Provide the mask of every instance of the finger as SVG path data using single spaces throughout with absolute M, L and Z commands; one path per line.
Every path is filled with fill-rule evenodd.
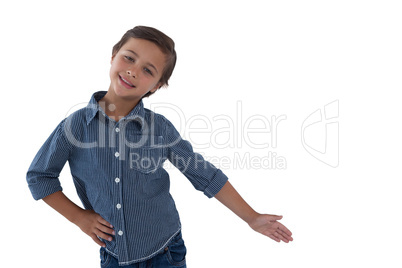
M 275 237 L 279 239 L 279 240 L 285 242 L 286 243 L 290 242 L 280 234 L 276 232 L 274 234 Z
M 281 220 L 283 217 L 284 216 L 273 215 L 269 215 L 271 216 L 270 220 L 273 221 Z
M 112 241 L 113 239 L 112 237 L 106 234 L 99 230 L 96 230 L 95 233 L 98 237 L 108 241 Z
M 292 232 L 282 224 L 281 223 L 278 227 L 281 231 L 285 232 L 288 236 L 292 236 Z
M 293 241 L 293 238 L 283 231 L 279 229 L 278 230 L 277 232 L 287 239 L 289 241 Z
M 283 217 L 284 216 L 272 215 L 268 214 L 266 215 L 270 217 L 268 218 L 270 222 L 271 221 L 272 222 L 281 220 Z
M 280 242 L 280 240 L 274 236 L 272 235 L 267 235 L 268 237 L 277 242 Z
M 286 243 L 290 242 L 288 241 L 290 240 L 288 240 L 283 236 L 279 233 L 277 232 L 276 231 L 273 235 L 280 240 L 284 241 Z
M 107 226 L 111 228 L 113 228 L 113 225 L 108 222 L 99 215 L 97 219 L 99 223 L 100 223 L 105 226 Z
M 104 225 L 100 224 L 96 226 L 98 230 L 99 230 L 104 233 L 110 234 L 111 235 L 115 235 L 115 231 L 112 229 Z
M 94 241 L 96 243 L 102 247 L 106 247 L 105 243 L 104 243 L 94 234 L 92 235 L 91 236 L 91 237 Z

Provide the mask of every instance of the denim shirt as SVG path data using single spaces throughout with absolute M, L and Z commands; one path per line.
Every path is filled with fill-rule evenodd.
M 107 92 L 101 91 L 93 94 L 88 106 L 79 110 L 62 120 L 37 153 L 27 172 L 27 182 L 34 199 L 38 200 L 62 189 L 58 176 L 68 160 L 75 187 L 85 209 L 94 210 L 114 226 L 116 234 L 111 242 L 104 240 L 106 250 L 119 260 L 119 265 L 126 265 L 151 258 L 160 252 L 181 229 L 180 219 L 173 199 L 169 192 L 170 184 L 169 175 L 163 167 L 163 163 L 167 159 L 187 177 L 194 187 L 210 198 L 219 192 L 228 179 L 219 169 L 203 159 L 201 155 L 194 152 L 190 143 L 182 138 L 171 122 L 161 115 L 144 108 L 141 100 L 128 115 L 116 122 L 108 117 L 98 102 Z

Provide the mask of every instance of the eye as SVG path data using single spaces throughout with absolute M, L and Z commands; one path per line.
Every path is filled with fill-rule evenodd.
M 129 61 L 134 62 L 134 59 L 129 56 L 125 56 L 123 57 Z
M 153 75 L 152 71 L 145 67 L 144 70 L 146 72 L 150 74 L 151 75 Z

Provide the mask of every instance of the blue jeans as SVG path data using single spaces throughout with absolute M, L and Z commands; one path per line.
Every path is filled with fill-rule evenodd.
M 179 232 L 171 241 L 165 248 L 162 252 L 150 259 L 142 262 L 132 264 L 127 266 L 122 266 L 128 268 L 186 268 L 186 260 L 185 262 L 186 248 L 184 242 L 182 238 L 181 232 Z M 115 268 L 122 267 L 118 265 L 118 260 L 111 255 L 102 247 L 100 250 L 101 268 Z

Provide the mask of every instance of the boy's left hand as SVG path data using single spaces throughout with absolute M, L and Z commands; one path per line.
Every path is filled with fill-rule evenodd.
M 281 216 L 265 214 L 259 214 L 248 224 L 253 230 L 269 237 L 274 240 L 278 242 L 283 241 L 286 243 L 293 241 L 292 234 L 285 226 L 277 221 L 283 218 Z

